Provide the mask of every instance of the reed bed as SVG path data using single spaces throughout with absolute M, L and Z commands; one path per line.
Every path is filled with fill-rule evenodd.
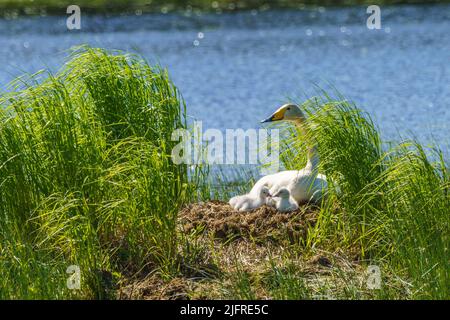
M 406 285 L 405 292 L 395 298 L 433 298 L 448 299 L 450 295 L 450 255 L 448 249 L 450 242 L 449 219 L 450 215 L 449 178 L 449 167 L 440 148 L 426 148 L 414 140 L 405 140 L 398 143 L 383 143 L 378 130 L 371 117 L 338 94 L 334 98 L 322 91 L 318 95 L 302 104 L 309 117 L 305 136 L 293 129 L 288 133 L 282 158 L 284 165 L 289 168 L 301 168 L 305 161 L 304 144 L 313 142 L 318 143 L 322 169 L 332 183 L 328 201 L 322 205 L 319 222 L 309 236 L 306 244 L 308 248 L 320 246 L 330 249 L 357 248 L 361 260 L 368 264 L 375 264 L 385 271 L 394 269 Z M 390 297 L 384 293 L 382 289 L 378 293 L 380 297 Z M 386 291 L 390 283 L 384 283 Z
M 66 267 L 77 264 L 81 268 L 84 285 L 81 291 L 74 294 L 79 297 L 108 298 L 112 285 L 123 275 L 155 267 L 165 268 L 168 273 L 174 265 L 175 245 L 174 231 L 176 214 L 182 203 L 189 201 L 194 189 L 189 184 L 186 166 L 173 165 L 170 156 L 174 143 L 170 139 L 173 129 L 185 127 L 185 107 L 179 93 L 164 70 L 151 67 L 137 56 L 112 54 L 99 49 L 81 48 L 74 52 L 62 70 L 36 83 L 33 79 L 26 81 L 22 79 L 13 84 L 13 93 L 2 95 L 0 113 L 0 187 L 1 269 L 3 273 L 0 288 L 0 298 L 54 298 L 71 297 L 74 293 L 66 289 Z

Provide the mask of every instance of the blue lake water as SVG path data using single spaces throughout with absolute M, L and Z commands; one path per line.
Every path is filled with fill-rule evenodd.
M 399 6 L 381 7 L 382 30 L 369 30 L 366 26 L 366 7 L 288 11 L 254 11 L 231 14 L 163 14 L 108 16 L 82 16 L 80 31 L 67 31 L 66 16 L 0 19 L 0 88 L 5 89 L 8 82 L 25 72 L 32 73 L 44 68 L 57 70 L 66 56 L 66 50 L 73 46 L 85 43 L 95 46 L 139 52 L 151 62 L 158 62 L 169 69 L 170 75 L 183 94 L 191 117 L 203 121 L 203 128 L 244 128 L 259 127 L 259 120 L 267 116 L 280 104 L 293 98 L 297 101 L 314 94 L 314 83 L 327 89 L 331 83 L 347 98 L 372 114 L 382 131 L 384 138 L 394 139 L 401 135 L 418 137 L 424 142 L 436 141 L 443 146 L 449 145 L 450 103 L 450 5 L 436 5 L 432 6 Z

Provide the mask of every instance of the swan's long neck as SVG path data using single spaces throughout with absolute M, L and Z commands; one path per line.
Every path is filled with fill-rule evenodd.
M 317 150 L 317 146 L 315 145 L 311 147 L 308 147 L 308 156 L 307 163 L 305 169 L 308 170 L 318 173 L 318 168 L 320 160 Z
M 317 144 L 315 143 L 309 143 L 308 146 L 307 163 L 305 169 L 306 170 L 311 171 L 317 174 L 318 174 L 318 168 L 320 161 Z M 296 126 L 297 126 L 304 136 L 306 136 L 306 131 L 304 126 L 302 122 L 303 121 L 299 119 L 299 120 L 295 122 Z

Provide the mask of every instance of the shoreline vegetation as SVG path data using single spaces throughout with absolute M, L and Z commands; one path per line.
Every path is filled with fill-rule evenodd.
M 292 9 L 299 9 L 312 8 L 320 6 L 341 6 L 364 5 L 386 5 L 419 4 L 450 3 L 450 0 L 430 0 L 426 1 L 422 0 L 276 0 L 272 1 L 262 0 L 193 0 L 189 1 L 179 0 L 135 0 L 131 1 L 119 0 L 106 1 L 102 0 L 80 0 L 75 3 L 82 8 L 84 13 L 114 14 L 155 13 L 165 13 L 183 11 L 216 12 L 216 13 L 231 12 L 246 10 Z M 0 9 L 1 15 L 9 17 L 21 15 L 65 15 L 67 7 L 73 3 L 73 1 L 63 0 L 0 0 Z
M 248 189 L 256 178 L 243 171 L 235 171 L 242 179 L 232 185 L 212 183 L 208 166 L 173 165 L 170 154 L 177 141 L 170 141 L 173 130 L 187 127 L 185 103 L 166 70 L 151 66 L 138 56 L 81 46 L 75 50 L 57 74 L 41 73 L 17 79 L 11 86 L 12 90 L 0 97 L 0 282 L 0 299 L 132 299 L 136 298 L 245 299 L 448 299 L 450 295 L 449 223 L 450 205 L 450 169 L 439 148 L 428 149 L 414 141 L 405 141 L 397 145 L 385 146 L 371 117 L 340 96 L 318 91 L 316 96 L 299 104 L 309 117 L 305 134 L 290 128 L 282 147 L 281 162 L 286 169 L 299 169 L 305 165 L 304 141 L 317 140 L 321 161 L 321 169 L 340 189 L 331 188 L 329 198 L 319 207 L 304 206 L 291 217 L 262 208 L 250 213 L 233 212 L 226 202 L 230 196 Z M 67 287 L 67 268 L 74 265 L 81 271 L 81 286 L 75 291 Z M 376 265 L 381 273 L 378 289 L 370 288 L 368 267 Z

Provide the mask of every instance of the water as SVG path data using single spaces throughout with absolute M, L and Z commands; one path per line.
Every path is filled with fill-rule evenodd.
M 327 89 L 331 83 L 345 96 L 373 115 L 386 139 L 396 139 L 400 135 L 417 137 L 423 142 L 437 141 L 441 145 L 448 144 L 450 111 L 450 5 L 431 6 L 382 7 L 382 30 L 367 30 L 365 7 L 292 11 L 243 12 L 235 14 L 166 14 L 104 17 L 82 15 L 82 31 L 68 31 L 65 24 L 66 17 L 41 17 L 0 20 L 0 88 L 5 89 L 8 82 L 25 72 L 32 73 L 44 68 L 55 70 L 61 65 L 69 47 L 84 43 L 105 48 L 131 50 L 140 53 L 152 62 L 158 62 L 169 69 L 172 78 L 181 91 L 187 103 L 189 113 L 194 119 L 203 120 L 203 128 L 254 128 L 280 104 L 294 97 L 297 101 L 314 94 L 314 83 Z

